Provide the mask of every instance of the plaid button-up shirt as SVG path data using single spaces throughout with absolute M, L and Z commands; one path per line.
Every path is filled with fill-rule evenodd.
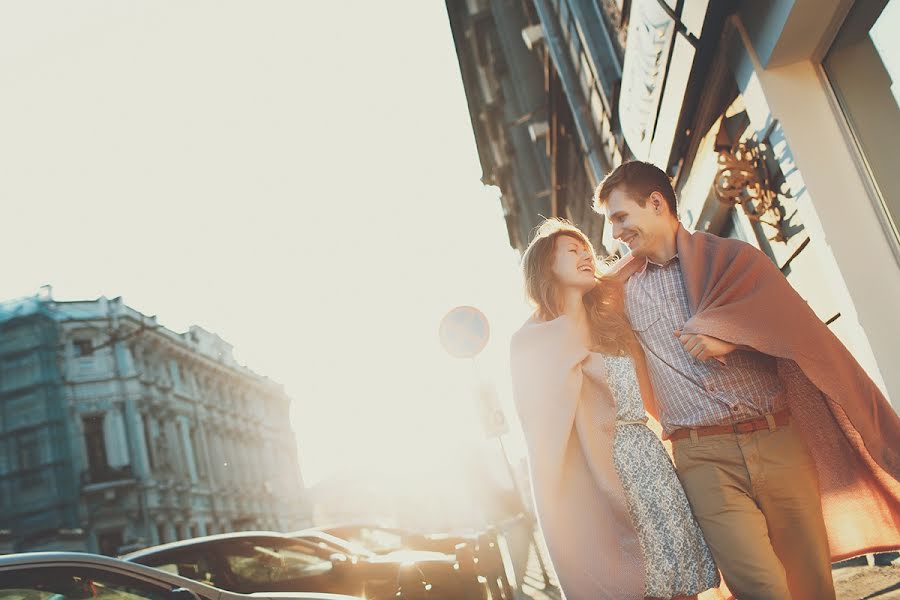
M 714 359 L 702 362 L 689 355 L 673 332 L 682 328 L 691 315 L 679 261 L 677 256 L 662 266 L 648 261 L 645 267 L 631 276 L 626 285 L 626 310 L 635 332 L 645 352 L 650 375 L 659 403 L 661 424 L 668 434 L 679 428 L 722 424 L 750 419 L 781 408 L 784 402 L 782 386 L 773 357 L 754 351 L 735 350 L 724 357 L 724 364 Z

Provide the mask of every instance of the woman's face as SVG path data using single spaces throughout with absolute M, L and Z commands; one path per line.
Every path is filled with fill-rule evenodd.
M 573 288 L 578 289 L 585 293 L 591 290 L 596 284 L 595 274 L 596 270 L 595 259 L 591 250 L 583 241 L 573 236 L 563 234 L 557 236 L 554 241 L 554 250 L 551 271 L 561 288 Z

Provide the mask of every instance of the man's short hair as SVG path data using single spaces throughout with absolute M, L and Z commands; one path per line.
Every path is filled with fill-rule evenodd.
M 665 198 L 672 215 L 677 217 L 677 203 L 675 193 L 670 179 L 664 171 L 651 163 L 634 160 L 621 164 L 608 174 L 595 190 L 593 209 L 601 213 L 613 190 L 622 189 L 633 200 L 643 207 L 652 192 L 657 191 Z

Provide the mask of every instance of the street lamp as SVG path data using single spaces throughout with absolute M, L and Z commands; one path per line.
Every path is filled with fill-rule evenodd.
M 442 346 L 453 357 L 471 359 L 477 382 L 477 374 L 475 358 L 486 346 L 490 336 L 490 327 L 486 316 L 477 308 L 470 306 L 459 306 L 450 310 L 440 322 L 439 335 Z M 479 385 L 477 392 L 477 399 L 486 435 L 497 439 L 504 459 L 517 500 L 521 507 L 523 496 L 502 437 L 508 430 L 507 422 L 493 385 L 489 383 Z M 532 529 L 532 541 L 546 585 L 551 583 L 537 543 L 536 532 Z M 509 587 L 508 565 L 504 565 L 504 570 L 507 571 L 504 583 L 507 594 L 511 594 Z M 523 507 L 522 514 L 527 514 Z

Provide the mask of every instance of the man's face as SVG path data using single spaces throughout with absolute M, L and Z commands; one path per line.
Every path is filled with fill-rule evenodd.
M 643 257 L 651 255 L 663 247 L 664 242 L 671 233 L 670 217 L 667 209 L 654 202 L 654 197 L 648 198 L 644 206 L 640 206 L 624 189 L 619 188 L 612 191 L 605 206 L 606 217 L 613 227 L 612 236 L 626 244 L 635 256 Z M 659 198 L 664 204 L 664 198 Z

